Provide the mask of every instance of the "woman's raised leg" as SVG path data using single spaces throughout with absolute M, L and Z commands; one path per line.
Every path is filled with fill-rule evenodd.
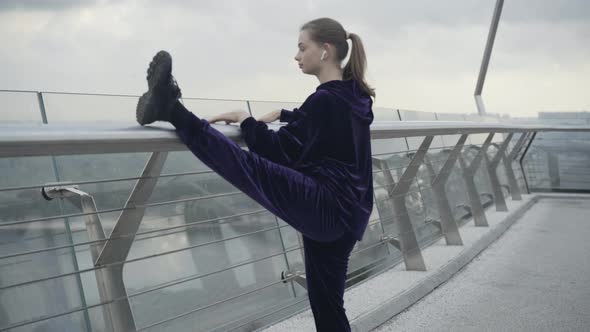
M 340 237 L 346 230 L 339 218 L 340 209 L 333 194 L 314 179 L 288 167 L 274 163 L 252 152 L 245 150 L 214 128 L 205 120 L 199 118 L 187 110 L 178 100 L 170 112 L 170 121 L 176 128 L 178 135 L 194 155 L 219 175 L 264 207 L 306 236 L 317 241 L 332 241 Z

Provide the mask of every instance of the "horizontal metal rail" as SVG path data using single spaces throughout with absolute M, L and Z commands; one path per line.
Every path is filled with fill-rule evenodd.
M 64 214 L 65 215 L 52 216 L 44 217 L 21 221 L 13 221 L 0 223 L 0 228 L 10 226 L 34 223 L 43 221 L 59 219 L 77 217 L 89 215 L 106 213 L 117 212 L 134 209 L 136 207 L 128 207 L 126 208 L 119 208 L 107 209 L 99 210 L 95 212 Z M 219 194 L 211 195 L 181 199 L 162 202 L 152 203 L 146 204 L 142 206 L 149 207 L 158 206 L 172 204 L 195 201 L 209 199 L 224 197 L 235 195 L 246 195 L 242 192 L 238 191 L 236 192 L 225 193 Z
M 24 90 L 4 89 L 0 89 L 0 93 L 38 93 L 52 95 L 64 95 L 87 96 L 114 97 L 128 97 L 139 98 L 141 95 L 129 94 L 122 94 L 100 93 L 76 92 L 52 91 L 44 91 Z M 235 99 L 209 98 L 199 97 L 182 97 L 181 100 L 195 100 L 212 101 L 235 102 L 245 102 L 268 103 L 293 104 L 300 104 L 300 102 L 288 101 L 257 100 Z
M 275 230 L 279 230 L 283 228 L 290 227 L 290 225 L 286 224 L 281 226 L 273 226 L 268 228 L 221 239 L 197 244 L 190 246 L 162 252 L 161 253 L 149 255 L 123 261 L 109 263 L 109 264 L 66 273 L 23 282 L 0 287 L 0 291 L 24 286 L 36 283 L 67 277 L 78 274 L 86 273 L 101 269 L 107 266 L 122 265 L 127 263 L 131 263 L 144 260 L 194 249 L 205 246 L 219 243 L 241 238 L 254 235 L 261 233 Z M 222 272 L 243 265 L 236 265 L 204 275 L 199 275 L 189 280 L 205 277 L 211 274 Z M 295 247 L 261 259 L 261 260 L 269 258 L 295 250 L 302 249 L 302 247 Z M 379 240 L 371 246 L 356 250 L 353 250 L 350 254 L 366 250 L 371 247 L 381 244 L 382 241 Z M 9 257 L 19 256 L 20 254 L 10 255 Z M 257 259 L 249 263 L 252 263 L 258 261 Z M 170 286 L 175 285 L 176 283 L 169 285 Z M 146 292 L 140 292 L 141 294 Z
M 139 232 L 135 234 L 125 234 L 109 238 L 112 239 L 121 239 L 127 237 L 135 237 L 136 242 L 153 238 L 166 236 L 179 233 L 185 230 L 205 224 L 217 221 L 241 217 L 249 215 L 268 213 L 271 213 L 265 209 L 260 209 L 258 210 L 252 211 L 239 214 L 214 218 L 186 224 L 182 225 L 178 225 Z M 44 253 L 57 250 L 77 247 L 106 242 L 109 239 L 101 239 L 99 240 L 87 241 L 66 245 L 57 246 L 11 254 L 0 256 L 0 260 L 39 253 Z M 170 232 L 163 234 L 154 235 L 145 237 L 141 237 L 139 236 L 150 234 L 164 232 L 171 230 L 175 230 L 174 232 Z M 227 223 L 233 223 L 229 221 L 216 223 L 214 225 L 221 225 Z
M 75 181 L 64 183 L 62 184 L 71 186 L 76 185 L 85 185 L 90 184 L 109 183 L 120 182 L 158 178 L 177 177 L 193 175 L 210 174 L 215 172 L 210 169 L 205 170 L 189 172 L 185 172 L 164 174 L 157 176 L 145 176 L 117 178 L 95 180 L 79 181 Z M 19 186 L 0 188 L 0 192 L 7 191 L 29 190 L 34 189 L 40 189 L 48 184 L 40 184 L 42 185 L 37 185 Z M 55 183 L 51 184 L 55 186 Z
M 21 322 L 7 327 L 0 330 L 3 331 L 12 329 L 23 326 L 28 325 L 55 318 L 64 316 L 89 309 L 128 299 L 133 296 L 124 296 L 111 299 L 94 304 L 83 307 L 78 308 L 54 315 L 50 315 L 33 319 L 25 322 Z M 284 283 L 284 280 L 280 280 L 264 286 L 238 295 L 228 299 L 222 300 L 221 303 L 231 300 L 244 295 L 252 293 L 276 284 Z M 268 259 L 277 256 L 284 255 L 284 251 L 276 254 L 271 255 L 260 260 Z M 209 307 L 214 305 L 221 304 L 216 302 L 206 306 Z M 286 250 L 285 252 L 295 251 L 300 249 L 295 249 Z M 250 262 L 242 264 L 245 265 L 250 264 Z M 203 309 L 199 309 L 191 312 L 195 312 Z M 148 328 L 144 327 L 138 330 Z M 200 307 L 204 309 L 206 307 Z
M 186 146 L 180 141 L 175 132 L 170 126 L 161 126 L 143 127 L 137 126 L 127 127 L 76 125 L 32 125 L 0 125 L 0 157 L 13 157 L 59 155 L 116 153 L 131 152 L 147 152 L 180 151 L 186 150 Z M 371 137 L 374 139 L 463 134 L 525 132 L 590 132 L 590 127 L 570 126 L 511 125 L 470 122 L 432 121 L 411 121 L 395 122 L 374 122 L 371 127 Z M 220 125 L 211 125 L 229 138 L 240 144 L 244 143 L 237 125 Z M 270 129 L 278 129 L 281 125 L 269 124 Z
M 253 317 L 255 321 L 272 315 L 276 313 L 304 302 L 308 301 L 308 298 L 304 296 L 302 299 L 270 311 L 264 310 L 258 311 L 265 314 L 260 315 L 254 314 L 250 316 Z M 353 276 L 347 278 L 346 282 L 353 280 L 370 273 L 384 268 L 384 266 L 389 266 L 393 262 L 389 261 L 382 261 L 373 266 L 369 267 L 364 271 L 360 273 Z M 226 323 L 213 329 L 208 330 L 208 332 L 214 331 L 218 331 L 226 327 L 231 326 L 236 323 L 243 319 L 239 319 L 231 322 Z M 251 323 L 251 321 L 249 321 L 231 329 L 235 330 Z
M 255 317 L 255 320 L 259 320 L 267 317 L 289 308 L 293 307 L 309 300 L 307 297 L 302 297 L 298 300 L 293 302 L 286 305 L 282 306 L 277 309 L 269 310 L 261 310 L 251 316 Z M 220 331 L 226 331 L 228 327 L 232 326 L 242 320 L 243 318 L 228 322 L 207 331 L 205 332 Z M 234 331 L 247 325 L 251 324 L 251 320 L 246 322 L 240 325 L 236 326 L 230 329 Z
M 14 288 L 45 281 L 52 280 L 84 273 L 90 272 L 115 266 L 121 266 L 125 264 L 141 261 L 153 258 L 177 253 L 209 245 L 227 241 L 261 233 L 271 231 L 278 230 L 287 227 L 291 227 L 287 223 L 286 225 L 270 227 L 265 229 L 216 240 L 176 249 L 165 251 L 155 254 L 148 255 L 122 261 L 115 261 L 110 263 L 76 271 L 41 278 L 0 287 L 0 291 L 3 291 L 7 289 Z M 284 250 L 281 254 L 285 254 Z
M 94 180 L 78 181 L 70 181 L 60 184 L 70 186 L 109 183 L 122 182 L 148 179 L 155 178 L 180 177 L 194 175 L 211 174 L 216 173 L 210 169 L 188 172 L 170 173 L 152 177 L 148 176 L 142 177 L 143 176 L 130 177 L 114 178 Z M 48 185 L 46 184 L 39 184 L 35 185 L 17 186 L 0 188 L 0 192 L 28 190 L 36 190 Z M 398 167 L 385 169 L 390 171 L 395 170 L 407 168 L 407 165 Z M 443 160 L 431 160 L 433 164 L 445 162 Z M 371 171 L 374 174 L 386 171 L 382 169 Z M 408 153 L 407 151 L 397 152 L 398 153 Z M 394 153 L 385 153 L 382 155 L 388 155 Z M 52 183 L 52 185 L 56 185 L 56 183 Z M 376 156 L 377 154 L 372 155 Z

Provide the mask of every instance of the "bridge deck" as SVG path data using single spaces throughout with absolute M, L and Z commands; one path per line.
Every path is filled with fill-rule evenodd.
M 572 199 L 551 199 L 538 202 L 500 238 L 451 279 L 411 307 L 380 327 L 375 331 L 484 331 L 589 331 L 590 324 L 590 200 Z

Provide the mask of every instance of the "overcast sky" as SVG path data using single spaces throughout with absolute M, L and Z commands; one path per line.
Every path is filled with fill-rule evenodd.
M 270 1 L 211 0 L 207 1 L 165 0 L 37 0 L 1 0 L 0 5 L 0 89 L 51 90 L 127 94 L 140 94 L 146 89 L 145 70 L 153 54 L 162 48 L 168 50 L 174 58 L 174 72 L 185 96 L 213 98 L 271 100 L 302 102 L 318 85 L 315 77 L 302 74 L 293 58 L 296 52 L 299 27 L 308 20 L 325 16 L 339 20 L 348 31 L 356 33 L 363 39 L 368 57 L 368 81 L 377 91 L 376 106 L 441 112 L 476 113 L 473 93 L 496 0 L 338 1 L 334 0 Z M 590 4 L 589 0 L 506 0 L 483 94 L 488 112 L 525 116 L 541 111 L 567 111 L 590 110 Z

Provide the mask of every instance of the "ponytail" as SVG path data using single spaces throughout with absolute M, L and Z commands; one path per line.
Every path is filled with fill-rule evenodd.
M 372 97 L 376 97 L 375 90 L 368 85 L 365 80 L 365 73 L 367 65 L 366 55 L 364 49 L 363 43 L 358 35 L 353 33 L 348 33 L 347 35 L 351 40 L 351 45 L 352 43 L 350 58 L 343 70 L 343 80 L 355 79 L 358 82 L 365 93 Z

